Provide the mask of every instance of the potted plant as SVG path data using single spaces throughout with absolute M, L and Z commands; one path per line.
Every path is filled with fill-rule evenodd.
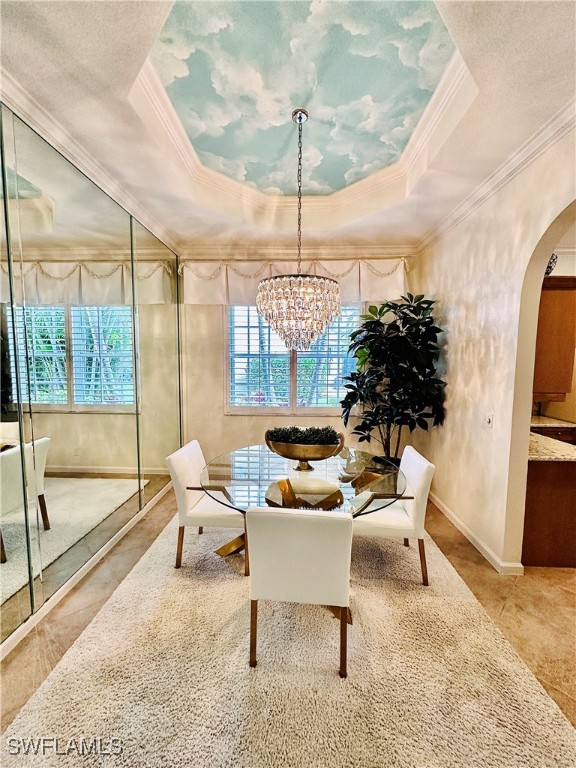
M 359 329 L 352 332 L 349 350 L 356 358 L 357 370 L 345 377 L 347 394 L 341 402 L 344 425 L 352 418 L 358 419 L 352 432 L 362 442 L 370 443 L 375 438 L 381 445 L 381 451 L 388 460 L 397 460 L 402 431 L 405 426 L 412 432 L 418 427 L 427 431 L 430 423 L 434 426 L 444 423 L 444 395 L 445 383 L 436 374 L 439 351 L 437 336 L 443 330 L 436 326 L 433 315 L 434 301 L 408 293 L 398 302 L 390 300 L 379 307 L 370 306 Z M 357 413 L 352 411 L 358 406 Z

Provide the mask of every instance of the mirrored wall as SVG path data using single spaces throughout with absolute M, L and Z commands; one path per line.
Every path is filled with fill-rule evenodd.
M 180 423 L 178 264 L 176 255 L 9 110 L 2 105 L 1 341 L 1 375 L 0 456 L 2 559 L 0 568 L 2 640 L 38 609 L 146 505 L 169 481 L 164 458 L 180 445 Z

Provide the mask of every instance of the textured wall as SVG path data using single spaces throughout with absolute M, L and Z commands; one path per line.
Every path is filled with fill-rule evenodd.
M 410 276 L 413 288 L 439 300 L 439 322 L 446 330 L 442 343 L 447 382 L 447 418 L 444 427 L 418 436 L 416 442 L 437 467 L 432 492 L 469 537 L 495 562 L 520 563 L 535 334 L 539 295 L 525 280 L 528 265 L 539 242 L 553 220 L 576 197 L 574 175 L 574 132 L 570 133 L 442 237 L 421 256 L 413 260 Z M 542 279 L 547 258 L 539 252 L 535 280 Z M 523 289 L 531 306 L 521 306 Z M 486 425 L 487 416 L 494 416 L 491 428 Z

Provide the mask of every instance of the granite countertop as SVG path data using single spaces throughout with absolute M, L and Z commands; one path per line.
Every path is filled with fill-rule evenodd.
M 576 445 L 573 445 L 541 435 L 530 433 L 529 456 L 529 460 L 536 461 L 576 461 Z
M 552 417 L 546 416 L 533 415 L 531 418 L 531 426 L 536 427 L 555 427 L 559 428 L 564 427 L 571 428 L 576 427 L 576 423 L 560 420 Z

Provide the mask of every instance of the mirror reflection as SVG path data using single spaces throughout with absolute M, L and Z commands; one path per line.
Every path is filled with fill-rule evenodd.
M 168 481 L 163 458 L 180 445 L 178 350 L 177 260 L 174 254 L 13 114 L 3 106 L 4 176 L 7 193 L 3 198 L 7 228 L 2 237 L 2 534 L 6 557 L 2 564 L 1 594 L 3 638 L 46 600 L 118 533 Z
M 133 221 L 134 273 L 134 289 L 138 322 L 139 452 L 142 480 L 142 502 L 146 503 L 170 480 L 164 458 L 180 446 L 178 347 L 177 260 L 173 252 L 163 244 L 138 222 Z

